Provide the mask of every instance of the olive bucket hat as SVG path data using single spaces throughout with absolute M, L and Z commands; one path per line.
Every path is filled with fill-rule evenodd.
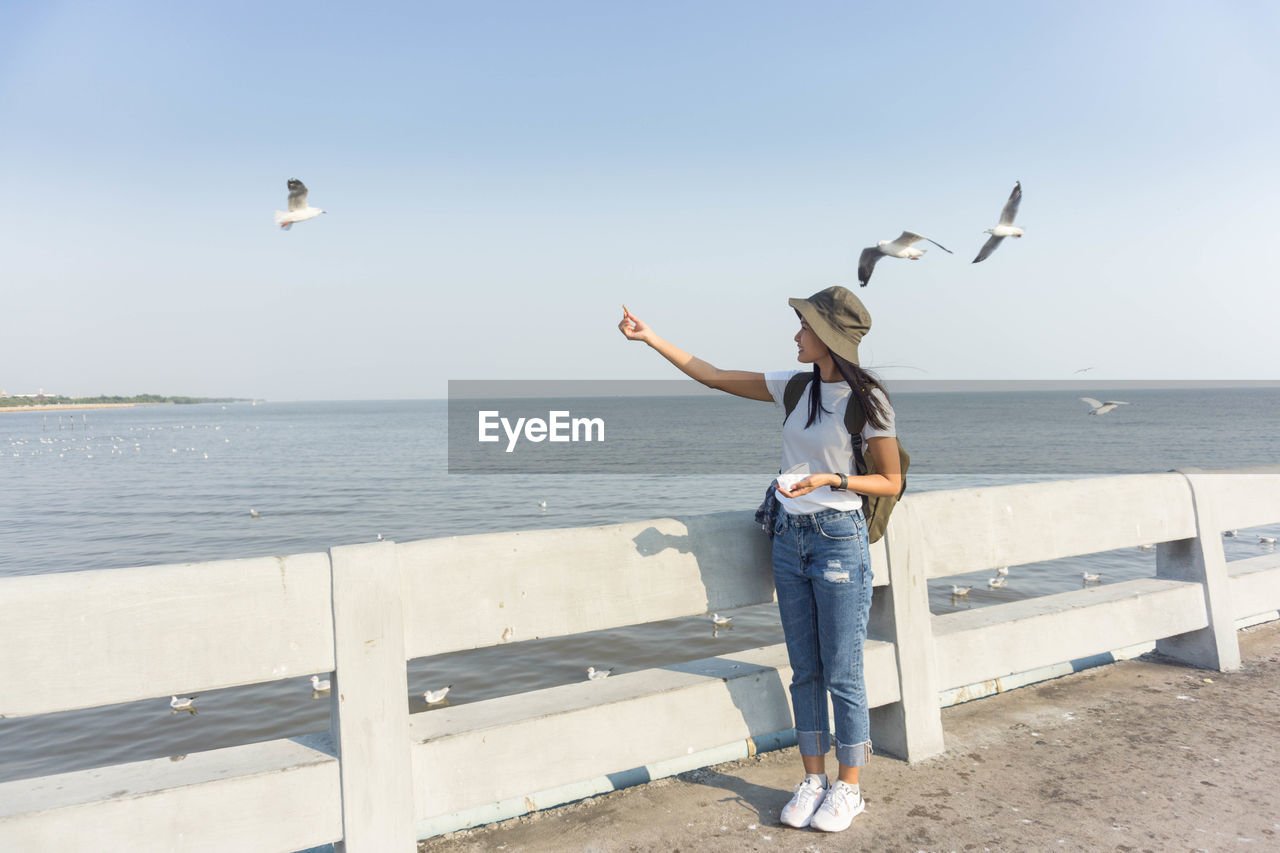
M 871 327 L 871 317 L 866 307 L 851 291 L 841 286 L 831 286 L 806 299 L 792 298 L 787 301 L 809 325 L 818 338 L 834 353 L 854 364 L 859 364 L 858 351 L 859 342 Z

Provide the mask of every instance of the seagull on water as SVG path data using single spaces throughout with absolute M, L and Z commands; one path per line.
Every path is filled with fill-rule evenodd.
M 170 708 L 174 711 L 187 711 L 192 714 L 198 713 L 193 703 L 199 694 L 188 697 L 179 697 L 175 695 L 171 696 Z
M 1024 232 L 1022 228 L 1017 227 L 1012 224 L 1018 211 L 1022 196 L 1020 180 L 1015 186 L 1004 206 L 998 225 L 984 232 L 992 235 L 983 246 L 973 263 L 981 262 L 990 256 L 1006 237 L 1022 238 Z
M 1235 529 L 1231 529 L 1223 532 L 1223 536 L 1229 538 L 1233 538 L 1237 537 L 1238 531 Z
M 1087 571 L 1082 571 L 1082 578 L 1084 583 L 1100 582 L 1100 573 L 1091 573 Z
M 251 518 L 255 519 L 259 518 L 259 512 L 255 509 L 251 508 L 249 511 Z
M 326 679 L 322 681 L 317 675 L 312 675 L 310 680 L 313 692 L 319 693 L 331 691 L 331 681 Z
M 971 586 L 964 586 L 952 585 L 951 592 L 954 597 L 967 597 L 972 588 Z
M 286 184 L 289 191 L 288 200 L 288 211 L 275 211 L 275 221 L 284 230 L 289 230 L 293 224 L 314 218 L 327 212 L 321 209 L 312 207 L 307 202 L 308 190 L 302 181 L 292 177 Z
M 996 567 L 995 571 L 998 576 L 1004 577 L 1009 574 L 1009 570 L 1008 566 Z
M 988 580 L 987 584 L 990 589 L 997 589 L 1004 588 L 1007 583 L 1007 579 L 1004 577 L 997 576 L 989 579 Z
M 935 241 L 909 231 L 905 231 L 893 241 L 880 240 L 876 246 L 865 248 L 860 254 L 858 273 L 860 285 L 864 287 L 868 284 L 876 263 L 884 256 L 913 260 L 918 260 L 927 250 L 913 247 L 916 242 L 926 240 L 946 252 L 953 253 Z
M 1273 545 L 1277 543 L 1277 537 L 1258 536 L 1258 540 L 1260 544 L 1271 544 Z
M 732 616 L 722 616 L 715 612 L 710 618 L 715 626 L 726 626 L 730 624 L 733 618 Z
M 1102 401 L 1089 397 L 1081 397 L 1080 399 L 1091 407 L 1090 415 L 1102 415 L 1112 411 L 1122 405 L 1127 405 L 1130 403 L 1123 401 Z
M 588 667 L 586 671 L 588 680 L 601 680 L 608 677 L 614 668 L 610 668 L 606 670 L 597 670 L 593 667 Z
M 430 690 L 423 693 L 423 697 L 428 705 L 440 703 L 444 700 L 453 685 L 448 686 L 432 691 Z

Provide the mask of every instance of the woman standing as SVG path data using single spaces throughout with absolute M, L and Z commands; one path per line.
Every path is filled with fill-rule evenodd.
M 626 309 L 619 328 L 629 340 L 643 341 L 687 375 L 705 385 L 740 396 L 782 405 L 788 382 L 805 382 L 800 402 L 785 419 L 782 432 L 782 470 L 806 463 L 811 473 L 789 488 L 778 485 L 780 510 L 774 529 L 772 558 L 775 587 L 792 671 L 791 695 L 799 749 L 806 774 L 780 815 L 784 824 L 830 831 L 843 831 L 864 808 L 858 773 L 871 755 L 869 716 L 863 672 L 863 651 L 872 592 L 872 575 L 861 495 L 897 495 L 902 487 L 893 410 L 879 381 L 858 366 L 858 344 L 871 326 L 870 313 L 853 293 L 837 285 L 805 299 L 789 299 L 800 320 L 797 360 L 813 366 L 806 383 L 797 369 L 765 373 L 722 370 L 668 343 Z M 827 692 L 834 712 L 837 781 L 829 786 L 824 768 L 831 741 Z M 861 405 L 867 420 L 860 437 L 851 437 L 844 423 L 847 405 Z M 876 475 L 851 474 L 855 448 L 870 454 Z

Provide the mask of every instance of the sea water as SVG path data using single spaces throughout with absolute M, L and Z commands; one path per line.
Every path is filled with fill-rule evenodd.
M 625 454 L 583 471 L 568 463 L 545 475 L 517 465 L 501 478 L 450 471 L 448 404 L 438 401 L 242 403 L 0 414 L 0 577 L 308 552 L 383 538 L 401 542 L 446 535 L 582 526 L 731 510 L 750 514 L 777 468 L 780 410 L 767 403 L 713 396 L 652 400 L 596 399 L 587 408 L 607 424 L 652 418 L 654 427 L 632 432 Z M 1203 467 L 1239 467 L 1280 462 L 1280 388 L 1126 389 L 1127 407 L 1093 418 L 1074 391 L 894 392 L 899 432 L 912 457 L 910 491 Z M 0 721 L 0 781 L 326 730 L 330 704 L 302 679 L 208 692 L 199 698 L 200 715 L 171 714 L 166 696 L 99 709 Z M 587 665 L 633 671 L 782 641 L 775 607 L 767 605 L 739 610 L 731 628 L 714 631 L 706 618 L 680 619 L 578 637 L 540 640 L 410 662 L 410 711 L 424 712 L 421 691 L 451 683 L 453 704 L 581 680 Z M 1005 589 L 987 590 L 986 575 L 930 581 L 931 608 L 939 614 L 1079 588 L 1084 569 L 1112 582 L 1154 574 L 1154 552 L 1132 549 L 1012 568 Z M 1229 560 L 1263 553 L 1257 534 L 1276 535 L 1274 526 L 1224 541 Z M 967 599 L 950 596 L 952 582 L 974 586 Z

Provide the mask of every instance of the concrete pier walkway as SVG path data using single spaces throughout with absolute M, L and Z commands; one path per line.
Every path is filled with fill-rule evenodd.
M 1242 669 L 1228 674 L 1193 669 L 1149 655 L 943 710 L 947 753 L 915 766 L 877 755 L 862 775 L 867 808 L 848 831 L 835 835 L 781 826 L 778 813 L 802 775 L 794 748 L 685 774 L 497 824 L 419 842 L 419 853 L 466 851 L 810 851 L 863 849 L 882 851 L 1002 851 L 1053 850 L 1160 851 L 1280 850 L 1280 662 L 1280 621 L 1241 631 Z

